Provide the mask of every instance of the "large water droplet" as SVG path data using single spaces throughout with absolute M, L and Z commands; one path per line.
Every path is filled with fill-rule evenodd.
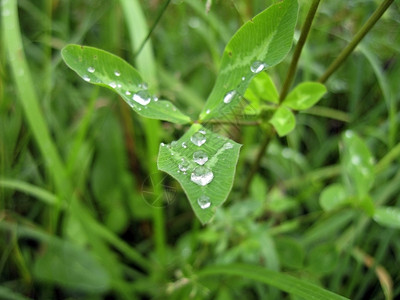
M 146 105 L 149 104 L 152 98 L 152 97 L 149 92 L 145 90 L 140 90 L 142 91 L 139 91 L 133 95 L 132 100 L 133 100 L 138 103 L 142 105 Z
M 208 158 L 207 154 L 203 151 L 199 150 L 201 151 L 198 151 L 194 152 L 193 156 L 193 160 L 198 164 L 200 165 L 204 165 L 208 160 Z
M 235 90 L 231 90 L 233 91 L 229 91 L 228 94 L 227 92 L 223 99 L 223 102 L 227 104 L 231 102 L 235 96 L 236 95 L 236 91 Z
M 190 139 L 192 143 L 198 146 L 199 146 L 203 145 L 206 141 L 206 138 L 204 134 L 200 132 L 197 132 L 192 135 Z
M 191 175 L 191 181 L 199 185 L 204 186 L 208 184 L 213 180 L 214 176 L 213 172 L 208 168 L 204 166 L 199 166 L 195 168 Z
M 182 158 L 180 163 L 179 163 L 178 167 L 180 171 L 185 172 L 189 169 L 190 165 L 190 163 L 184 158 Z
M 91 73 L 94 73 L 95 72 L 95 68 L 93 67 L 88 67 L 87 71 Z
M 82 77 L 85 81 L 89 82 L 91 80 L 88 75 L 83 75 Z
M 204 195 L 200 196 L 197 200 L 197 201 L 201 209 L 205 209 L 209 207 L 210 207 L 211 203 L 210 198 L 207 196 Z
M 267 65 L 264 62 L 260 61 L 255 61 L 255 63 L 254 61 L 250 67 L 251 71 L 256 74 L 260 73 L 262 71 L 266 68 Z
M 114 73 L 115 76 L 119 77 L 121 74 L 120 72 L 116 70 Z

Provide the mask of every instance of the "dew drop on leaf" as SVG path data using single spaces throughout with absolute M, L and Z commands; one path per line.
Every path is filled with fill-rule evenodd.
M 142 83 L 138 85 L 140 89 L 141 88 L 145 90 L 149 89 L 148 88 L 148 84 L 145 82 Z
M 114 73 L 115 76 L 119 77 L 121 74 L 120 72 L 116 70 Z
M 206 142 L 206 138 L 204 134 L 199 131 L 192 135 L 190 139 L 192 143 L 196 145 L 196 146 L 200 146 L 204 144 Z
M 181 146 L 186 149 L 187 147 L 187 146 L 186 142 L 182 142 Z
M 177 146 L 178 142 L 176 141 L 172 141 L 171 143 L 171 147 L 173 147 Z
M 87 71 L 91 73 L 94 73 L 95 72 L 95 68 L 93 67 L 88 67 Z
M 178 167 L 180 171 L 185 172 L 188 170 L 190 165 L 188 161 L 184 158 L 182 158 L 180 163 L 179 163 Z
M 140 90 L 142 91 L 139 91 L 133 95 L 132 100 L 133 100 L 138 103 L 142 105 L 146 105 L 149 104 L 152 98 L 152 97 L 149 92 L 145 90 Z
M 231 90 L 233 91 L 229 91 L 228 94 L 227 92 L 223 99 L 223 102 L 227 104 L 230 103 L 235 96 L 236 95 L 236 91 L 235 90 Z
M 229 149 L 233 148 L 233 144 L 229 142 L 228 142 L 224 144 L 223 147 L 225 149 Z
M 355 156 L 352 156 L 351 160 L 352 164 L 357 165 L 359 165 L 361 162 L 361 158 L 357 155 L 353 155 Z
M 208 184 L 213 180 L 214 176 L 213 172 L 208 168 L 204 166 L 199 166 L 195 168 L 191 175 L 191 181 L 199 185 L 204 186 Z
M 250 67 L 251 71 L 252 72 L 256 74 L 260 73 L 262 71 L 266 68 L 267 65 L 264 62 L 260 61 L 255 61 L 255 63 L 254 61 Z
M 126 91 L 125 94 L 129 96 L 130 94 L 131 96 L 131 92 L 130 91 Z
M 209 109 L 208 109 L 206 110 L 206 114 L 208 114 L 212 111 Z
M 197 203 L 198 203 L 201 209 L 205 209 L 209 207 L 210 207 L 211 203 L 210 198 L 207 196 L 203 195 L 201 196 L 197 199 Z
M 91 80 L 88 75 L 83 75 L 82 77 L 85 81 L 89 82 Z
M 204 165 L 208 160 L 208 158 L 207 154 L 203 151 L 199 150 L 201 151 L 198 151 L 194 152 L 193 156 L 193 160 L 198 164 L 200 165 Z
M 117 86 L 118 85 L 114 82 L 110 82 L 112 83 L 109 83 L 109 86 L 115 89 Z

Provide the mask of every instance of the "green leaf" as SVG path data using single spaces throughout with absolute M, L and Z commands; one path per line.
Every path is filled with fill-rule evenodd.
M 159 100 L 147 90 L 147 85 L 142 79 L 140 75 L 132 66 L 122 59 L 108 52 L 96 48 L 71 44 L 63 48 L 61 53 L 65 63 L 81 77 L 89 83 L 109 88 L 120 95 L 127 104 L 136 112 L 140 115 L 149 118 L 158 119 L 180 124 L 185 124 L 191 122 L 190 118 L 177 109 L 171 102 L 163 100 Z
M 342 168 L 344 172 L 344 175 L 348 182 L 348 188 L 359 196 L 365 196 L 373 185 L 375 175 L 374 174 L 373 158 L 367 146 L 363 140 L 352 131 L 348 130 L 343 136 L 343 143 L 344 145 L 341 158 Z
M 328 243 L 326 244 L 322 244 L 315 247 L 311 250 L 308 256 L 308 268 L 312 273 L 321 274 L 327 274 L 332 273 L 335 269 L 337 265 L 339 258 L 337 251 L 334 244 Z
M 295 127 L 296 122 L 295 117 L 291 110 L 284 106 L 282 106 L 277 109 L 272 117 L 269 121 L 274 127 L 280 137 L 284 136 L 290 133 Z
M 322 97 L 326 93 L 326 89 L 324 85 L 320 83 L 316 82 L 303 82 L 296 86 L 288 95 L 283 102 L 283 104 L 295 110 L 304 110 L 309 108 L 316 104 Z
M 260 72 L 277 64 L 286 56 L 292 44 L 294 30 L 297 18 L 298 8 L 297 0 L 286 0 L 276 3 L 268 8 L 243 25 L 235 34 L 225 48 L 222 59 L 220 71 L 213 89 L 200 116 L 200 120 L 205 120 L 224 117 L 228 116 L 235 112 L 235 109 L 241 102 L 242 97 L 255 74 Z M 228 93 L 234 91 L 235 95 L 228 104 L 224 100 Z M 254 73 L 250 68 L 257 69 Z
M 325 211 L 329 211 L 337 209 L 349 203 L 346 191 L 343 185 L 341 184 L 335 183 L 337 184 L 332 184 L 325 188 L 322 192 L 320 196 L 319 201 L 321 206 Z
M 194 124 L 179 140 L 167 145 L 161 144 L 159 149 L 158 164 L 158 168 L 167 173 L 177 180 L 183 188 L 196 215 L 203 224 L 209 222 L 215 213 L 216 209 L 225 201 L 232 187 L 237 162 L 241 145 L 233 141 L 219 135 L 211 132 L 198 124 Z M 209 159 L 206 161 L 205 156 Z
M 294 239 L 289 237 L 283 237 L 276 240 L 276 248 L 279 255 L 280 262 L 282 266 L 294 269 L 298 269 L 302 267 L 305 255 L 304 249 L 301 244 Z
M 260 100 L 274 103 L 279 104 L 279 95 L 275 85 L 270 76 L 266 72 L 262 72 L 255 76 L 252 80 L 245 94 L 245 99 L 249 100 L 252 105 L 255 103 L 260 103 Z
M 94 293 L 101 293 L 109 290 L 110 279 L 106 270 L 93 258 L 91 254 L 84 249 L 77 246 L 67 241 L 63 241 L 53 237 L 48 239 L 48 246 L 46 251 L 43 256 L 39 257 L 35 262 L 34 267 L 34 273 L 35 277 L 42 281 L 77 290 Z
M 373 218 L 375 221 L 381 225 L 386 227 L 400 229 L 400 208 L 396 207 L 388 207 L 382 206 L 384 207 L 379 207 L 375 209 L 375 212 Z
M 216 266 L 211 266 L 207 267 L 196 274 L 197 276 L 202 277 L 213 275 L 221 275 L 221 274 L 237 276 L 255 280 L 277 288 L 292 295 L 296 295 L 309 300 L 341 300 L 348 299 L 320 287 L 307 281 L 299 279 L 289 275 L 274 271 L 256 265 L 240 264 L 228 264 L 230 265 Z

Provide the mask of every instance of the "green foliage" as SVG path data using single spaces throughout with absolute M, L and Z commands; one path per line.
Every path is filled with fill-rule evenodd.
M 400 71 L 398 21 L 400 14 L 393 0 L 348 2 L 344 1 L 284 1 L 148 1 L 130 0 L 108 1 L 29 1 L 1 0 L 0 88 L 0 298 L 9 299 L 280 299 L 396 299 L 400 296 L 398 269 L 399 238 L 400 148 L 398 101 Z M 61 63 L 63 59 L 74 72 Z

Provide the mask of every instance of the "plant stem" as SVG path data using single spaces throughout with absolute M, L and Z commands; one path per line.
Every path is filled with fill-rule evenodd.
M 271 130 L 264 135 L 264 139 L 260 147 L 255 160 L 252 166 L 249 174 L 244 185 L 242 192 L 242 197 L 246 196 L 248 193 L 251 182 L 254 176 L 257 172 L 260 166 L 261 162 L 261 161 L 270 142 L 273 135 L 271 131 Z
M 384 0 L 381 4 L 370 17 L 350 42 L 347 46 L 331 64 L 325 72 L 319 79 L 318 82 L 325 83 L 328 79 L 341 65 L 352 52 L 364 37 L 372 28 L 391 4 L 392 4 L 393 0 Z
M 320 0 L 313 0 L 309 10 L 304 24 L 302 30 L 300 37 L 296 45 L 290 66 L 288 72 L 287 76 L 281 91 L 280 96 L 280 102 L 282 102 L 286 97 L 294 78 L 296 72 L 297 66 L 301 52 L 303 48 L 308 35 L 318 7 Z

